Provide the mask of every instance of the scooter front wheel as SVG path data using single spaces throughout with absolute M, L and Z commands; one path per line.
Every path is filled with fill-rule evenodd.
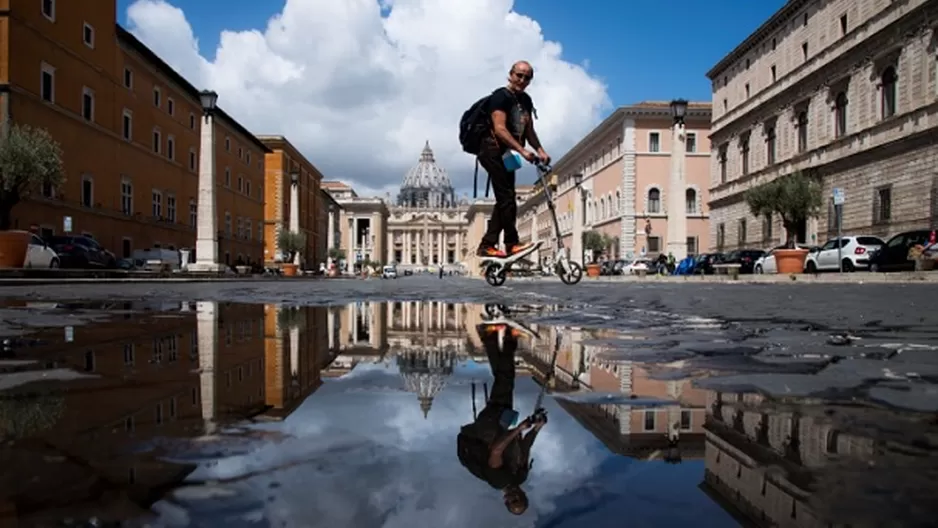
M 504 271 L 499 269 L 499 266 L 494 265 L 490 265 L 486 267 L 484 274 L 486 281 L 489 285 L 497 287 L 503 285 L 507 279 L 507 275 Z
M 568 285 L 574 285 L 580 282 L 583 276 L 583 268 L 578 262 L 568 261 L 565 267 L 568 269 L 564 270 L 564 266 L 558 265 L 556 271 L 562 282 Z

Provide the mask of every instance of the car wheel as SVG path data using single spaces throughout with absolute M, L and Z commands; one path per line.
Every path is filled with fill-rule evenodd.
M 60 264 L 59 259 L 55 258 L 53 258 L 50 262 L 49 268 L 59 268 Z
M 855 266 L 852 260 L 848 258 L 842 260 L 842 267 L 844 272 L 851 272 L 855 271 Z
M 757 265 L 755 268 L 755 273 L 758 274 L 763 274 L 764 272 L 763 268 L 761 265 Z
M 869 271 L 873 273 L 877 273 L 880 272 L 880 268 L 878 264 L 872 262 L 869 266 Z
M 809 261 L 806 266 L 806 269 L 807 273 L 816 274 L 818 271 L 817 267 L 814 261 Z

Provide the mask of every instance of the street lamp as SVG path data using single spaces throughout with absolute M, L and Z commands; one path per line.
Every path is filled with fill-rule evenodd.
M 293 186 L 297 186 L 299 182 L 299 172 L 295 169 L 290 173 L 291 181 L 291 182 Z
M 583 174 L 581 173 L 576 173 L 572 176 L 575 186 L 579 188 L 581 184 L 583 179 Z
M 687 227 L 686 208 L 684 203 L 687 188 L 685 174 L 686 152 L 686 143 L 685 120 L 687 116 L 688 101 L 683 99 L 675 99 L 670 104 L 673 121 L 670 160 L 670 172 L 667 207 L 667 251 L 679 262 L 687 256 Z
M 216 202 L 216 173 L 214 117 L 218 96 L 216 92 L 204 89 L 199 95 L 204 117 L 201 127 L 198 180 L 196 242 L 196 261 L 187 269 L 198 272 L 218 272 L 224 268 L 218 261 L 219 250 L 218 245 Z

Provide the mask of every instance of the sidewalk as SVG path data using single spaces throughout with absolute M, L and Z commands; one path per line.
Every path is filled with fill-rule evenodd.
M 926 272 L 909 272 L 875 273 L 868 272 L 804 274 L 791 275 L 771 274 L 742 274 L 736 278 L 726 275 L 666 276 L 650 275 L 643 277 L 633 275 L 625 276 L 616 276 L 584 277 L 581 283 L 677 283 L 700 284 L 721 283 L 744 284 L 775 284 L 782 283 L 805 284 L 871 284 L 894 283 L 938 283 L 938 271 L 928 271 Z M 547 281 L 558 281 L 557 277 L 509 277 L 509 281 L 524 281 L 528 282 Z M 479 275 L 472 278 L 485 279 Z

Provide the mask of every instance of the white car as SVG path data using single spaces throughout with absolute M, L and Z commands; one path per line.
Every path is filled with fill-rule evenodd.
M 774 252 L 780 249 L 788 249 L 784 244 L 771 249 L 764 253 L 753 265 L 753 272 L 757 274 L 772 274 L 777 273 L 777 264 Z M 809 246 L 797 245 L 797 248 L 806 250 L 810 250 Z
M 384 266 L 382 272 L 382 278 L 389 279 L 394 279 L 398 278 L 396 267 L 392 266 Z
M 843 271 L 852 272 L 859 268 L 868 269 L 870 255 L 885 244 L 880 238 L 872 236 L 846 236 L 840 238 L 842 244 L 840 252 L 843 260 Z M 832 239 L 818 249 L 808 254 L 805 263 L 805 271 L 809 273 L 815 273 L 819 271 L 837 271 L 841 267 L 838 258 L 838 239 Z
M 649 271 L 652 267 L 652 262 L 647 259 L 638 259 L 622 267 L 622 275 L 636 274 L 640 271 Z
M 24 264 L 24 268 L 58 268 L 60 264 L 60 260 L 57 253 L 42 239 L 36 235 L 31 235 Z

